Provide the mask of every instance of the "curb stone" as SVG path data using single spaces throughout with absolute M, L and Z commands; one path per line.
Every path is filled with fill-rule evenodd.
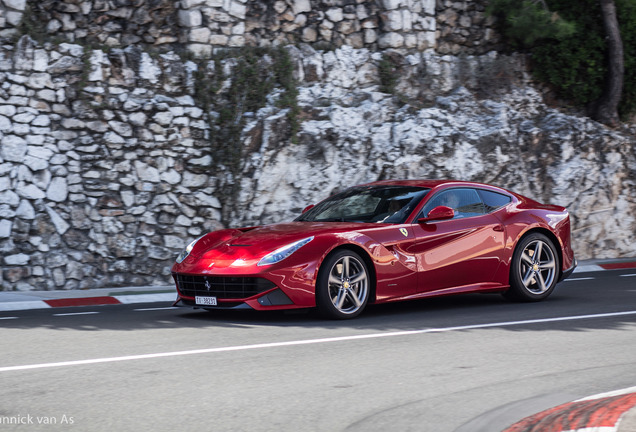
M 152 286 L 150 287 L 136 287 L 114 288 L 74 291 L 41 291 L 19 292 L 14 291 L 6 292 L 0 292 L 0 311 L 10 311 L 80 306 L 103 306 L 107 305 L 164 302 L 173 302 L 177 299 L 175 289 L 171 286 Z
M 635 432 L 636 420 L 636 386 L 612 392 L 599 394 L 560 405 L 525 418 L 507 428 L 502 432 L 529 432 L 533 431 L 552 432 Z

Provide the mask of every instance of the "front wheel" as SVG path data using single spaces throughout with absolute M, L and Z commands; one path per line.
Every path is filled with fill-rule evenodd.
M 513 255 L 510 272 L 510 288 L 504 295 L 509 299 L 524 301 L 538 301 L 547 298 L 553 291 L 558 281 L 559 269 L 558 255 L 555 247 L 551 240 L 541 233 L 533 233 L 522 239 L 517 246 Z
M 355 252 L 348 250 L 340 250 L 326 258 L 319 271 L 316 286 L 316 301 L 319 312 L 324 316 L 335 319 L 347 319 L 355 317 L 363 311 L 369 299 L 370 287 L 370 275 L 365 261 Z

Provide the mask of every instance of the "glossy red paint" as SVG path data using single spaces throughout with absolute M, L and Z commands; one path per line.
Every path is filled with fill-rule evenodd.
M 305 308 L 316 306 L 316 281 L 322 264 L 328 255 L 342 248 L 351 249 L 366 261 L 370 274 L 372 301 L 377 303 L 464 292 L 506 291 L 510 285 L 511 262 L 516 246 L 525 235 L 536 232 L 545 234 L 556 246 L 559 262 L 559 278 L 567 276 L 576 264 L 570 242 L 570 222 L 566 208 L 543 204 L 503 189 L 479 183 L 435 180 L 378 181 L 364 186 L 415 186 L 431 189 L 402 224 L 343 222 L 291 222 L 258 227 L 222 230 L 210 233 L 199 239 L 182 263 L 175 263 L 172 269 L 176 281 L 178 275 L 226 278 L 261 278 L 271 282 L 269 288 L 247 297 L 218 298 L 218 307 L 248 306 L 258 310 Z M 438 192 L 453 188 L 466 188 L 496 192 L 511 197 L 508 204 L 489 213 L 471 217 L 423 221 L 421 211 Z M 311 237 L 311 241 L 277 264 L 259 265 L 259 261 L 266 255 L 284 246 Z M 273 304 L 266 296 L 280 290 L 290 300 Z M 185 305 L 196 306 L 194 295 L 187 296 L 178 285 L 179 298 Z

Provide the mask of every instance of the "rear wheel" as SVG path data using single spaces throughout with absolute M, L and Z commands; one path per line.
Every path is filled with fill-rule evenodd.
M 517 246 L 513 255 L 510 272 L 510 288 L 504 295 L 509 299 L 524 301 L 536 301 L 543 300 L 551 294 L 558 282 L 559 268 L 558 256 L 555 246 L 549 238 L 539 233 L 533 233 L 522 239 Z
M 318 309 L 323 316 L 336 319 L 347 319 L 355 317 L 364 310 L 369 298 L 371 278 L 365 261 L 355 252 L 348 250 L 340 250 L 326 258 L 319 271 L 316 287 L 316 301 Z

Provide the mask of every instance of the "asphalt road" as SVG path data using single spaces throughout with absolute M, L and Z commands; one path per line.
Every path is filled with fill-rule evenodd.
M 618 270 L 594 273 L 577 273 L 573 279 L 562 283 L 547 301 L 534 304 L 509 303 L 497 295 L 467 295 L 372 307 L 353 321 L 323 321 L 311 313 L 213 313 L 171 308 L 163 304 L 107 306 L 0 312 L 0 430 L 157 431 L 387 431 L 498 431 L 521 418 L 561 403 L 602 392 L 636 386 L 636 270 Z

